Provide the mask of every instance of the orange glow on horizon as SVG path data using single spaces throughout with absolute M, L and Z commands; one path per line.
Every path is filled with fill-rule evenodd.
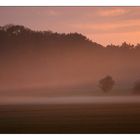
M 136 37 L 140 35 L 140 25 L 139 27 L 140 21 L 140 7 L 1 7 L 0 10 L 0 23 L 1 26 L 5 25 L 10 23 L 23 25 L 35 30 L 51 30 L 55 32 L 62 32 L 66 33 L 73 32 L 78 32 L 83 34 L 100 44 L 105 45 L 113 43 L 114 44 L 119 44 L 125 41 L 136 44 L 139 43 L 139 39 L 140 38 Z

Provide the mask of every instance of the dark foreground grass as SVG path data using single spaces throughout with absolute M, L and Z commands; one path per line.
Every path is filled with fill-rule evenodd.
M 81 133 L 110 133 L 108 134 L 115 133 L 140 133 L 140 104 L 109 104 L 105 103 L 107 104 L 58 104 L 28 105 L 0 105 L 0 133 L 58 133 Z

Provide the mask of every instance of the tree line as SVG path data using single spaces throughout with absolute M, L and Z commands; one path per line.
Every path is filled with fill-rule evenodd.
M 48 47 L 52 45 L 54 46 L 54 45 L 58 47 L 59 46 L 69 46 L 73 47 L 78 46 L 82 47 L 83 46 L 87 47 L 91 47 L 99 49 L 119 49 L 123 50 L 124 49 L 128 50 L 135 49 L 140 49 L 140 44 L 135 45 L 124 42 L 120 45 L 115 45 L 111 44 L 106 46 L 101 45 L 89 39 L 85 36 L 80 33 L 74 32 L 76 33 L 60 33 L 49 31 L 35 31 L 21 25 L 17 25 L 10 24 L 3 26 L 0 26 L 0 39 L 1 47 L 4 46 L 11 45 L 9 46 L 22 45 L 42 45 Z
M 113 87 L 115 84 L 115 82 L 112 77 L 108 75 L 108 76 L 105 77 L 99 81 L 99 87 L 102 91 L 106 93 L 111 91 Z M 133 88 L 132 87 L 132 92 L 135 94 L 140 94 L 140 81 L 136 81 L 138 82 L 135 82 Z

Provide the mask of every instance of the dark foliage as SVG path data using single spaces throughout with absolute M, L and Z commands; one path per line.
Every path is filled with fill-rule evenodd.
M 30 29 L 20 25 L 14 25 L 10 24 L 2 27 L 0 27 L 0 40 L 1 46 L 9 46 L 25 45 L 34 45 L 48 46 L 70 46 L 72 47 L 80 45 L 81 46 L 86 46 L 90 47 L 92 46 L 96 47 L 96 46 L 100 47 L 102 46 L 98 44 L 93 42 L 87 38 L 83 35 L 79 33 L 70 33 L 66 34 L 64 33 L 60 33 L 49 31 L 34 31 Z
M 66 34 L 64 33 L 60 33 L 49 31 L 34 31 L 21 25 L 17 25 L 9 24 L 8 25 L 2 26 L 0 26 L 0 47 L 9 46 L 18 46 L 22 44 L 22 46 L 27 45 L 32 46 L 30 45 L 39 46 L 43 46 L 47 47 L 50 46 L 54 46 L 59 47 L 57 46 L 72 47 L 85 47 L 100 48 L 104 49 L 105 48 L 101 45 L 88 39 L 87 37 L 79 33 L 70 33 Z M 108 45 L 107 44 L 106 49 L 128 50 L 133 49 L 140 49 L 140 44 L 137 44 L 136 46 L 129 44 L 128 44 L 125 42 L 121 44 L 123 45 L 112 45 L 114 44 Z
M 106 77 L 100 80 L 99 83 L 99 87 L 105 92 L 109 92 L 113 87 L 115 83 L 115 82 L 112 78 L 111 76 L 106 76 Z

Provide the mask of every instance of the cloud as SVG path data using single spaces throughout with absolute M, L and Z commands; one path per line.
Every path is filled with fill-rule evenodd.
M 120 8 L 111 8 L 109 9 L 101 10 L 97 13 L 101 16 L 108 17 L 120 16 L 126 14 L 128 11 L 128 9 Z
M 140 31 L 140 20 L 131 20 L 129 21 L 124 21 L 120 23 L 121 22 L 111 23 L 95 23 L 81 24 L 83 23 L 79 24 L 73 24 L 72 27 L 73 28 L 76 30 L 76 28 L 79 32 L 80 30 L 85 32 L 98 34 L 105 33 L 116 33 L 127 32 L 131 32 Z

